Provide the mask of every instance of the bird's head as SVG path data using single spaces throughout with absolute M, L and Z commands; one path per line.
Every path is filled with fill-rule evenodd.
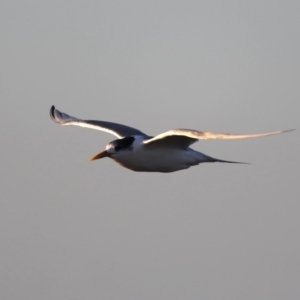
M 107 145 L 105 150 L 94 156 L 91 160 L 92 161 L 106 157 L 110 157 L 113 158 L 119 156 L 119 154 L 123 154 L 125 152 L 123 151 L 128 151 L 132 149 L 132 146 L 135 140 L 135 138 L 134 136 L 131 136 L 115 140 L 111 142 Z

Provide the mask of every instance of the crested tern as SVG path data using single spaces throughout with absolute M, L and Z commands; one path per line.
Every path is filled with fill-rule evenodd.
M 246 164 L 241 162 L 223 160 L 214 158 L 192 149 L 189 146 L 199 140 L 204 139 L 241 139 L 262 137 L 280 134 L 294 130 L 287 130 L 261 134 L 233 134 L 206 132 L 187 129 L 175 129 L 165 132 L 154 137 L 148 135 L 137 129 L 124 125 L 106 121 L 84 120 L 73 117 L 56 109 L 53 105 L 50 110 L 50 116 L 53 121 L 61 125 L 74 125 L 107 132 L 114 135 L 118 138 L 107 145 L 105 150 L 92 157 L 91 161 L 107 157 L 112 159 L 124 167 L 134 171 L 155 172 L 161 172 L 166 173 L 186 169 L 204 162 L 212 162 L 233 163 Z

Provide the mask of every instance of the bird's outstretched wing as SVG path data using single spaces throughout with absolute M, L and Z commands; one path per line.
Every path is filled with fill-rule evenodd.
M 53 105 L 50 110 L 50 116 L 53 121 L 61 125 L 72 125 L 79 126 L 91 129 L 101 130 L 102 131 L 107 132 L 116 136 L 119 138 L 123 138 L 129 136 L 135 135 L 139 135 L 146 136 L 144 133 L 137 129 L 124 125 L 110 122 L 93 120 L 82 120 L 71 116 L 57 110 Z
M 268 136 L 275 135 L 295 130 L 294 129 L 274 132 L 269 133 L 257 134 L 233 134 L 221 133 L 205 132 L 193 130 L 185 129 L 174 129 L 176 130 L 171 130 L 144 141 L 144 145 L 151 145 L 168 147 L 168 145 L 173 147 L 186 148 L 198 140 L 205 139 L 242 139 L 263 137 Z

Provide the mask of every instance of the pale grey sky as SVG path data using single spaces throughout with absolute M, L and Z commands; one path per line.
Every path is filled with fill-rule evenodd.
M 226 299 L 231 300 L 300 299 L 300 223 L 299 182 L 300 40 L 300 1 L 40 1 L 8 1 L 0 3 L 1 65 L 1 121 L 0 276 L 0 300 L 37 299 L 73 300 L 86 299 Z M 253 165 L 205 164 L 172 174 L 133 173 L 108 159 L 90 163 L 89 158 L 100 151 L 115 137 L 101 132 L 73 127 L 60 127 L 50 120 L 48 112 L 53 103 L 61 110 L 77 117 L 113 121 L 133 126 L 154 135 L 176 127 L 236 133 L 257 133 L 294 128 L 299 131 L 264 139 L 232 141 L 202 141 L 194 145 L 195 149 L 221 159 L 245 161 Z

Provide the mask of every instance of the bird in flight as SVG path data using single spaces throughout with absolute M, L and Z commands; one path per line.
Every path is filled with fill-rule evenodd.
M 201 139 L 241 139 L 262 137 L 280 134 L 294 130 L 295 129 L 261 134 L 233 134 L 208 132 L 186 129 L 175 129 L 165 132 L 154 137 L 148 135 L 137 129 L 124 125 L 106 121 L 88 120 L 84 120 L 76 118 L 61 112 L 52 106 L 50 110 L 50 116 L 53 121 L 61 125 L 73 125 L 107 132 L 114 135 L 118 138 L 107 145 L 105 150 L 94 156 L 91 161 L 107 157 L 112 159 L 124 167 L 134 171 L 155 172 L 161 172 L 166 173 L 186 169 L 204 162 L 238 163 L 245 164 L 241 162 L 229 161 L 214 158 L 192 149 L 190 145 Z

